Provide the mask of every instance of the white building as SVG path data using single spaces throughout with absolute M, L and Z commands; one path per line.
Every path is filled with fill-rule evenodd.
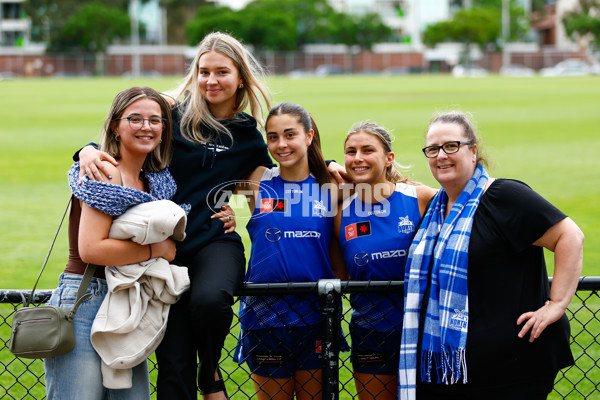
M 129 7 L 129 13 L 131 20 L 136 19 L 139 23 L 144 24 L 145 30 L 145 36 L 142 38 L 144 43 L 159 45 L 166 45 L 166 11 L 159 6 L 159 0 L 151 0 L 143 3 L 139 0 L 130 0 Z M 134 24 L 131 28 L 135 28 L 135 20 Z
M 554 20 L 555 26 L 556 37 L 555 38 L 556 48 L 576 50 L 577 44 L 572 41 L 567 35 L 564 26 L 562 22 L 563 17 L 569 12 L 574 10 L 577 6 L 579 0 L 556 0 L 556 16 Z
M 30 19 L 24 16 L 24 11 L 23 6 L 24 0 L 0 0 L 0 47 L 19 47 L 28 46 L 30 38 L 31 23 Z

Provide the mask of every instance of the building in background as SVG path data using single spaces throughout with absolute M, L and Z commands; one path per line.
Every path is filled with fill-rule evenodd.
M 30 19 L 26 17 L 23 7 L 24 0 L 0 0 L 0 46 L 5 47 L 21 47 L 29 45 L 31 25 Z
M 166 35 L 166 11 L 159 4 L 159 0 L 151 0 L 144 2 L 140 0 L 131 0 L 129 6 L 129 13 L 131 19 L 137 18 L 138 22 L 144 26 L 144 37 L 140 38 L 143 43 L 152 44 L 163 46 L 167 44 Z
M 565 15 L 577 7 L 578 0 L 560 0 L 553 2 L 555 6 L 555 18 L 553 19 L 555 36 L 554 41 L 554 46 L 561 49 L 576 49 L 577 44 L 574 42 L 567 36 L 562 20 Z
M 293 71 L 315 71 L 320 65 L 339 66 L 344 70 L 360 73 L 385 72 L 389 73 L 448 72 L 458 61 L 462 45 L 458 43 L 442 43 L 432 49 L 422 44 L 422 33 L 428 25 L 449 19 L 462 8 L 472 6 L 473 0 L 328 0 L 337 11 L 357 15 L 377 13 L 385 23 L 393 29 L 396 37 L 389 43 L 379 43 L 369 51 L 357 49 L 351 51 L 344 45 L 316 44 L 307 46 L 296 52 L 265 52 L 257 55 L 272 73 L 281 74 Z M 185 45 L 167 46 L 166 13 L 159 5 L 159 0 L 130 0 L 129 15 L 136 20 L 132 24 L 138 34 L 109 47 L 106 52 L 104 70 L 107 75 L 135 76 L 140 75 L 183 75 L 196 50 Z M 31 23 L 24 12 L 24 0 L 0 0 L 0 78 L 13 75 L 38 76 L 86 76 L 94 73 L 93 60 L 89 54 L 47 54 L 44 44 L 30 42 Z M 561 17 L 575 5 L 578 0 L 547 0 L 548 17 L 531 15 L 539 39 L 528 43 L 512 43 L 504 49 L 509 49 L 512 62 L 525 65 L 536 70 L 553 65 L 569 57 L 582 57 L 577 47 L 565 36 Z M 501 65 L 500 53 L 483 54 L 475 47 L 470 57 L 489 71 L 498 71 Z M 215 4 L 239 10 L 250 0 L 210 0 Z M 518 0 L 529 16 L 532 0 Z

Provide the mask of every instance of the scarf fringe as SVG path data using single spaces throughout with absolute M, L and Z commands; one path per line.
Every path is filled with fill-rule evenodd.
M 459 348 L 448 346 L 442 346 L 441 352 L 425 351 L 421 351 L 421 376 L 423 382 L 432 383 L 432 369 L 435 368 L 438 384 L 442 383 L 446 385 L 455 384 L 462 380 L 462 383 L 467 383 L 466 352 L 465 348 Z

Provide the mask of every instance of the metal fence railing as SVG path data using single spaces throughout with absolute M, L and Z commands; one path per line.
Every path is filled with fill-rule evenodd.
M 320 381 L 323 399 L 357 399 L 357 390 L 353 379 L 350 352 L 338 352 L 344 341 L 350 342 L 348 327 L 351 311 L 348 300 L 351 293 L 377 293 L 383 296 L 397 296 L 404 286 L 402 281 L 363 282 L 328 280 L 319 282 L 293 283 L 247 284 L 236 294 L 240 296 L 269 296 L 275 299 L 283 295 L 317 299 L 315 312 L 321 314 L 320 346 L 322 357 L 322 376 L 314 377 Z M 600 399 L 600 317 L 600 277 L 581 277 L 576 295 L 567 311 L 571 326 L 571 347 L 576 360 L 575 365 L 561 371 L 556 378 L 554 389 L 548 399 Z M 12 316 L 21 303 L 21 295 L 29 296 L 29 291 L 0 289 L 0 399 L 45 399 L 43 364 L 40 360 L 15 358 L 8 349 Z M 247 365 L 234 363 L 233 358 L 240 332 L 240 321 L 236 318 L 226 341 L 220 364 L 228 394 L 230 399 L 249 399 L 255 396 L 256 390 Z M 152 390 L 152 398 L 156 397 L 155 388 L 157 367 L 153 355 L 149 360 Z M 38 290 L 32 304 L 38 305 L 47 301 L 51 294 L 51 290 Z M 234 310 L 238 310 L 243 297 L 238 296 Z M 345 336 L 339 335 L 340 330 Z

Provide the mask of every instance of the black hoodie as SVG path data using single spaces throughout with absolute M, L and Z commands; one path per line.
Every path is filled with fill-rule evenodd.
M 268 154 L 266 143 L 258 129 L 256 119 L 245 113 L 241 113 L 228 120 L 220 121 L 232 132 L 233 144 L 230 137 L 205 131 L 204 136 L 212 138 L 209 142 L 202 144 L 193 143 L 183 137 L 180 131 L 181 115 L 176 107 L 173 112 L 173 155 L 169 169 L 177 184 L 177 191 L 172 200 L 178 203 L 189 203 L 192 207 L 189 214 L 185 240 L 178 244 L 177 257 L 191 257 L 210 241 L 221 240 L 242 241 L 237 233 L 223 234 L 223 222 L 210 218 L 230 196 L 235 187 L 237 181 L 247 176 L 258 166 L 272 167 L 273 163 Z

